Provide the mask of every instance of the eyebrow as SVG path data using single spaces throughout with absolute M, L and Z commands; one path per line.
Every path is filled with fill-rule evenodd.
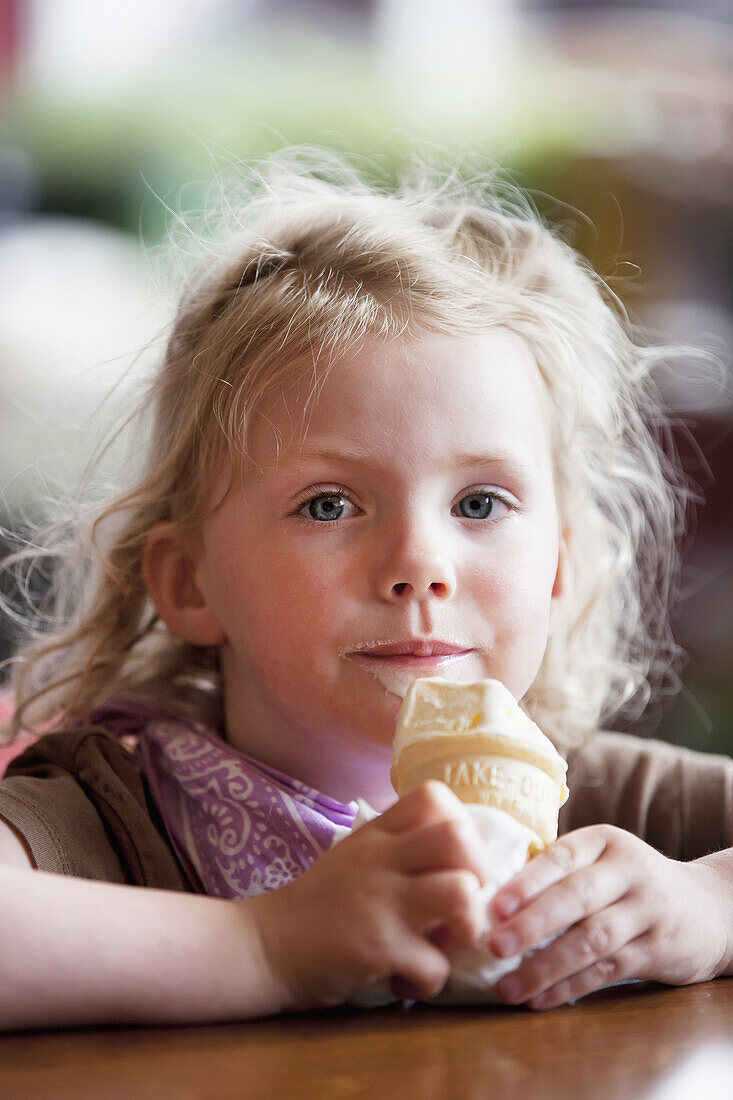
M 525 458 L 513 451 L 508 450 L 498 450 L 494 452 L 468 453 L 457 455 L 455 459 L 456 466 L 461 469 L 476 466 L 509 466 L 517 470 L 527 470 L 531 464 Z
M 507 449 L 491 452 L 461 453 L 455 456 L 452 463 L 458 469 L 463 469 L 480 466 L 496 466 L 509 467 L 519 472 L 527 470 L 532 466 L 524 457 L 511 450 Z M 366 453 L 349 449 L 327 450 L 304 452 L 293 455 L 291 461 L 323 460 L 337 462 L 346 462 L 356 466 L 365 466 L 372 465 L 374 461 L 373 457 Z

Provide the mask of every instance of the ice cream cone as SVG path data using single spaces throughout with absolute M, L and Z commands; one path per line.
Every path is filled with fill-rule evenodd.
M 488 806 L 505 811 L 531 831 L 530 855 L 540 850 L 556 838 L 559 807 L 567 800 L 566 764 L 551 743 L 498 681 L 486 680 L 472 684 L 454 683 L 438 678 L 416 680 L 408 690 L 398 721 L 391 778 L 396 791 L 401 797 L 429 779 L 444 781 L 464 803 Z

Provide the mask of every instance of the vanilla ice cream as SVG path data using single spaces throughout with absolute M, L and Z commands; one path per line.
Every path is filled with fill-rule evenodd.
M 413 680 L 399 714 L 393 749 L 392 783 L 401 797 L 429 779 L 443 780 L 465 804 L 487 849 L 492 876 L 480 891 L 486 914 L 482 937 L 490 931 L 489 903 L 497 890 L 522 870 L 528 859 L 556 838 L 559 807 L 567 800 L 566 762 L 502 684 L 489 679 L 471 683 L 455 683 L 438 677 Z M 441 1004 L 496 1003 L 500 1000 L 495 991 L 496 982 L 519 965 L 521 956 L 499 959 L 487 949 L 469 948 L 449 953 L 451 972 L 447 984 L 434 1002 Z M 386 986 L 379 985 L 351 1002 L 366 1008 L 389 1003 L 395 999 Z
M 566 764 L 551 742 L 529 718 L 502 684 L 492 679 L 469 684 L 457 684 L 438 678 L 414 680 L 400 711 L 393 753 L 392 782 L 400 797 L 430 778 L 444 781 L 467 806 L 487 849 L 492 876 L 480 892 L 487 911 L 483 936 L 490 930 L 489 904 L 496 891 L 524 868 L 528 858 L 556 838 L 559 807 L 567 800 Z M 495 987 L 500 978 L 520 965 L 520 956 L 499 959 L 487 949 L 470 948 L 450 953 L 451 972 L 448 982 L 435 1001 L 442 1004 L 488 1003 L 499 1001 Z

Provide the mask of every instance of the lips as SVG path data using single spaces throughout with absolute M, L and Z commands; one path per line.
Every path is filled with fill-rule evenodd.
M 464 655 L 473 651 L 473 647 L 425 639 L 411 639 L 403 642 L 383 644 L 356 651 L 351 655 L 358 658 L 382 660 L 386 662 L 415 661 L 435 662 L 441 659 L 452 658 Z
M 481 650 L 469 642 L 457 639 L 452 642 L 436 639 L 407 638 L 402 640 L 379 643 L 375 641 L 341 654 L 345 659 L 353 661 L 367 673 L 374 677 L 388 693 L 403 699 L 412 682 L 419 677 L 439 676 L 457 682 L 473 682 L 485 678 L 488 674 L 488 667 Z

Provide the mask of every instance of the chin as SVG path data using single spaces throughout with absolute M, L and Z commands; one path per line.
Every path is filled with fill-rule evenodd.
M 359 709 L 359 727 L 355 732 L 362 743 L 368 744 L 374 749 L 380 749 L 391 754 L 396 728 L 398 714 L 403 700 L 384 691 L 377 702 Z

